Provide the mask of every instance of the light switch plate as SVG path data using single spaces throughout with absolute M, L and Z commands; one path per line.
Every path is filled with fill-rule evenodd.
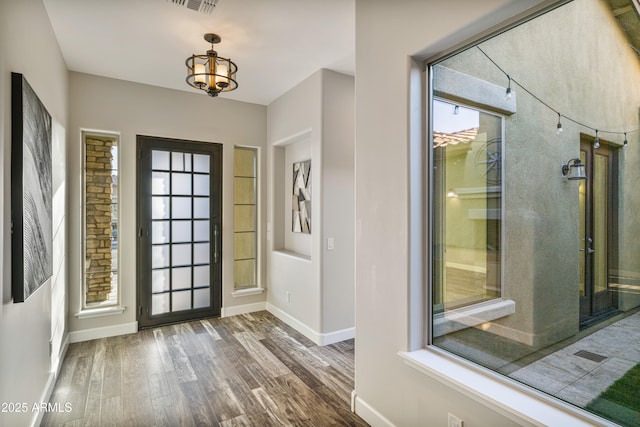
M 327 240 L 327 250 L 334 250 L 335 246 L 335 238 L 331 237 L 330 236 Z

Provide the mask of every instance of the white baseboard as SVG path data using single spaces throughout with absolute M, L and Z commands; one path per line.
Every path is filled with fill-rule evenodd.
M 57 379 L 55 372 L 50 372 L 42 395 L 39 402 L 49 402 L 52 393 Z M 43 411 L 33 411 L 33 416 L 31 424 L 31 427 L 36 427 L 41 425 L 45 412 Z M 31 405 L 38 405 L 35 402 Z M 31 406 L 29 409 L 32 410 Z
M 367 422 L 371 427 L 395 427 L 395 425 L 376 410 L 370 405 L 358 396 L 354 390 L 352 393 L 352 411 Z
M 58 366 L 57 364 L 55 375 L 56 373 L 56 378 L 58 377 L 68 349 L 70 342 L 69 334 L 65 334 L 62 341 L 60 353 L 58 361 Z
M 49 374 L 40 402 L 49 402 L 52 394 L 64 360 L 69 344 L 69 336 L 67 333 L 63 339 L 59 356 L 58 363 L 54 370 Z M 45 413 L 44 411 L 36 411 L 33 416 L 31 426 L 34 427 L 40 426 Z
M 228 307 L 222 307 L 221 312 L 221 317 L 226 317 L 243 314 L 266 310 L 266 302 L 261 302 L 234 306 Z
M 320 337 L 318 332 L 309 327 L 305 324 L 281 309 L 274 305 L 267 303 L 267 310 L 272 314 L 302 334 L 318 345 L 320 345 Z
M 355 337 L 355 328 L 353 327 L 332 332 L 326 333 L 321 333 L 316 331 L 297 319 L 281 309 L 274 305 L 267 303 L 266 309 L 272 314 L 308 338 L 316 344 L 322 346 L 331 344 L 353 338 Z
M 326 333 L 320 333 L 320 340 L 321 341 L 320 345 L 327 345 L 355 338 L 355 327 L 350 327 L 352 328 L 348 328 L 332 332 Z
M 138 322 L 128 323 L 104 327 L 95 328 L 69 332 L 69 342 L 72 343 L 82 342 L 91 340 L 134 333 L 138 332 Z

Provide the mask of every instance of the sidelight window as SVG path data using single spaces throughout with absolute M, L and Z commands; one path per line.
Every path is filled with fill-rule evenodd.
M 84 153 L 83 157 L 84 173 L 83 180 L 84 224 L 84 281 L 84 308 L 91 308 L 118 305 L 118 271 L 119 249 L 118 228 L 119 222 L 118 135 L 83 133 Z
M 236 290 L 258 287 L 257 276 L 257 149 L 245 147 L 235 147 L 234 152 L 234 286 Z

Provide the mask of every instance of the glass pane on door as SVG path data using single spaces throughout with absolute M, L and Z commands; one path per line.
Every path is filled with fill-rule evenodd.
M 608 169 L 608 158 L 599 154 L 595 154 L 594 159 L 594 179 L 593 183 L 594 189 L 593 193 L 594 212 L 593 217 L 594 223 L 593 227 L 594 271 L 594 293 L 606 291 L 608 287 L 607 280 L 607 224 L 608 220 L 607 215 L 608 200 L 609 198 L 607 185 Z
M 580 240 L 579 245 L 581 251 L 579 270 L 580 274 L 579 291 L 580 298 L 586 295 L 585 286 L 585 276 L 586 272 L 585 259 L 585 255 L 587 249 L 586 236 L 586 180 L 580 180 L 579 189 L 579 233 L 578 235 Z M 580 151 L 580 157 L 581 163 L 585 164 L 587 163 L 586 154 L 584 151 Z
M 204 154 L 193 155 L 188 152 L 152 150 L 152 210 L 151 221 L 152 269 L 153 285 L 151 291 L 151 315 L 155 315 L 209 307 L 211 299 L 209 232 L 209 190 L 210 174 L 208 166 L 211 156 Z

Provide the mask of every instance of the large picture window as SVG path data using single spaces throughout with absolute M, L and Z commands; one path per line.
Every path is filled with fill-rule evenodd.
M 640 45 L 635 28 L 640 28 L 640 12 L 631 4 L 623 9 L 605 0 L 575 0 L 427 63 L 429 127 L 427 158 L 428 221 L 430 312 L 429 343 L 565 402 L 623 425 L 637 425 L 640 415 L 640 384 L 636 379 L 640 364 L 640 237 L 640 193 L 636 190 L 640 165 L 640 121 L 637 113 L 640 102 Z

